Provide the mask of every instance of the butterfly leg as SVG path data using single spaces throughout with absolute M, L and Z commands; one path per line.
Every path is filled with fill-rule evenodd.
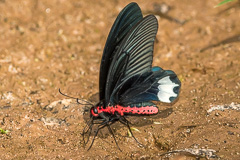
M 93 118 L 91 118 L 87 123 L 87 124 L 84 128 L 82 133 L 84 144 L 88 144 L 86 143 L 85 142 L 85 138 L 84 138 L 86 133 L 90 130 L 90 132 L 89 136 L 90 136 L 93 124 Z M 87 128 L 87 129 L 86 130 L 86 128 Z M 89 140 L 89 137 L 88 138 Z M 88 141 L 87 140 L 87 142 L 88 142 Z
M 88 132 L 90 128 L 90 126 L 93 122 L 93 118 L 91 118 L 87 123 L 85 127 L 83 128 L 82 135 Z M 87 127 L 87 131 L 86 129 Z
M 98 126 L 96 132 L 94 136 L 91 144 L 89 148 L 88 147 L 88 152 L 90 150 L 98 133 L 100 129 L 101 129 L 107 126 L 109 121 L 105 121 L 103 122 L 99 125 Z
M 86 143 L 87 144 L 90 138 L 91 132 L 92 134 L 92 129 L 94 124 L 101 124 L 103 122 L 99 123 L 101 122 L 94 122 L 92 123 L 91 123 L 88 136 L 88 139 Z
M 87 124 L 84 128 L 82 133 L 84 144 L 87 144 L 90 138 L 91 132 L 92 132 L 92 128 L 94 124 L 100 124 L 103 122 L 94 122 L 93 118 L 91 118 L 87 123 Z M 87 141 L 85 143 L 85 138 L 84 138 L 86 133 L 89 132 Z M 86 127 L 88 127 L 87 129 L 86 131 Z
M 117 146 L 120 151 L 122 152 L 122 151 L 119 146 L 117 142 L 114 134 L 109 124 L 107 126 L 109 131 L 112 135 Z
M 144 146 L 144 145 L 139 142 L 133 134 L 129 125 L 129 121 L 123 116 L 119 116 L 121 117 L 119 119 L 121 123 L 127 126 L 132 136 L 139 145 Z
M 89 142 L 90 136 L 92 132 L 92 128 L 94 124 L 92 123 L 89 130 L 88 137 L 86 143 L 85 143 L 85 139 L 84 141 L 85 145 L 86 144 Z

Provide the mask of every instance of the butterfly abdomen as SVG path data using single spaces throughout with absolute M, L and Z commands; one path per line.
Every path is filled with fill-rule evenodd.
M 140 106 L 136 105 L 132 105 L 126 106 L 117 105 L 115 106 L 109 106 L 103 109 L 102 107 L 102 111 L 107 113 L 114 114 L 116 112 L 120 114 L 121 116 L 128 115 L 150 115 L 157 114 L 158 112 L 158 108 L 154 105 Z

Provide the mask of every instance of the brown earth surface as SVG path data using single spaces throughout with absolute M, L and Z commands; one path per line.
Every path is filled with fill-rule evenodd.
M 112 137 L 106 128 L 99 133 L 92 148 L 88 151 L 84 147 L 81 133 L 90 114 L 85 112 L 85 107 L 59 94 L 58 89 L 61 88 L 64 93 L 72 96 L 89 100 L 95 103 L 98 90 L 99 69 L 103 48 L 110 29 L 120 10 L 130 2 L 126 0 L 102 1 L 90 0 L 86 1 L 72 0 L 28 0 L 14 1 L 0 0 L 0 128 L 10 131 L 6 134 L 0 134 L 0 159 L 161 159 L 208 159 L 240 159 L 240 114 L 239 110 L 240 96 L 240 8 L 239 1 L 235 1 L 217 8 L 213 7 L 221 1 L 219 0 L 206 1 L 186 0 L 179 1 L 175 0 L 164 1 L 144 0 L 137 1 L 144 14 L 154 14 L 158 17 L 159 27 L 155 48 L 153 65 L 172 70 L 176 72 L 182 82 L 181 94 L 178 101 L 172 105 L 158 104 L 159 109 L 163 110 L 157 116 L 145 117 L 130 117 L 134 135 L 145 147 L 140 147 L 129 134 L 127 128 L 117 122 L 113 127 L 117 142 L 123 152 L 119 151 Z M 164 16 L 153 9 L 165 2 L 171 8 Z M 197 157 L 185 151 L 186 149 L 195 149 L 204 153 Z M 225 110 L 207 111 L 212 107 L 225 104 Z M 213 155 L 207 154 L 202 151 L 213 151 Z M 230 104 L 236 108 L 227 109 Z M 174 150 L 178 153 L 166 153 Z

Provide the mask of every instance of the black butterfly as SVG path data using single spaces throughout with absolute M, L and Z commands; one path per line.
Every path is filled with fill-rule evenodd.
M 154 44 L 155 39 L 158 28 L 158 23 L 156 17 L 153 15 L 149 15 L 143 18 L 140 7 L 135 3 L 130 3 L 120 12 L 111 29 L 104 49 L 100 69 L 100 77 L 99 81 L 100 91 L 100 102 L 91 108 L 90 113 L 91 118 L 87 125 L 83 131 L 83 135 L 89 132 L 88 140 L 83 142 L 87 144 L 94 124 L 98 124 L 97 129 L 89 149 L 92 147 L 94 140 L 97 135 L 99 130 L 106 127 L 113 136 L 116 143 L 117 144 L 114 134 L 110 126 L 114 123 L 118 121 L 127 126 L 131 133 L 128 120 L 123 115 L 149 115 L 158 113 L 158 107 L 151 101 L 159 101 L 169 103 L 173 102 L 178 97 L 181 85 L 181 83 L 174 72 L 170 70 L 164 70 L 159 67 L 152 67 Z M 134 136 L 132 137 L 139 143 Z

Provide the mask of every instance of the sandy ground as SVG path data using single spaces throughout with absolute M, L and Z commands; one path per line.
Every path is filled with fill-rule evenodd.
M 85 107 L 59 94 L 57 89 L 61 88 L 64 93 L 97 103 L 98 85 L 99 69 L 102 52 L 109 30 L 120 10 L 130 2 L 126 0 L 119 1 L 71 0 L 30 0 L 14 1 L 0 0 L 0 128 L 10 131 L 6 134 L 0 134 L 0 159 L 161 159 L 231 159 L 240 159 L 240 72 L 240 6 L 238 1 L 232 2 L 218 8 L 213 8 L 220 0 L 207 1 L 185 0 L 180 1 L 174 0 L 165 1 L 170 10 L 164 15 L 158 14 L 154 8 L 165 2 L 152 0 L 136 0 L 144 14 L 155 14 L 159 21 L 159 29 L 155 46 L 153 65 L 173 70 L 177 73 L 182 83 L 181 94 L 178 101 L 174 105 L 157 104 L 161 111 L 158 116 L 146 117 L 131 117 L 134 136 L 146 147 L 140 147 L 133 138 L 129 136 L 127 128 L 117 123 L 113 127 L 117 140 L 122 152 L 118 150 L 112 137 L 106 129 L 100 133 L 90 151 L 84 148 L 81 133 L 90 114 L 85 112 Z M 195 150 L 199 156 L 192 156 Z M 174 151 L 178 153 L 165 153 Z

